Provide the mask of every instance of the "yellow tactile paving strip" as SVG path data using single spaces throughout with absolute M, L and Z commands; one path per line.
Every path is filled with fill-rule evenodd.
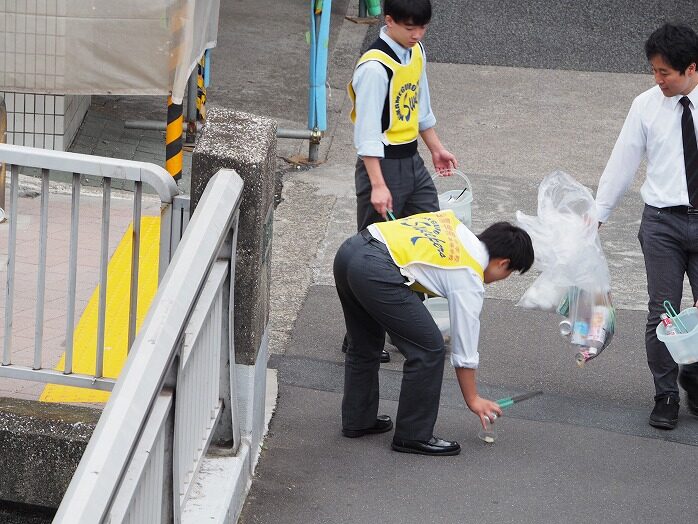
M 128 309 L 130 297 L 131 251 L 132 241 L 132 224 L 128 228 L 108 264 L 105 331 L 104 377 L 116 378 L 120 372 L 127 357 L 128 329 Z M 136 329 L 140 328 L 157 290 L 158 278 L 160 217 L 141 217 L 141 241 L 139 257 L 139 278 Z M 95 374 L 96 359 L 99 285 L 96 287 L 76 327 L 74 335 L 73 369 L 74 373 Z M 71 402 L 102 403 L 108 400 L 110 392 L 50 384 L 44 388 L 39 399 L 44 402 Z M 55 369 L 63 371 L 65 362 L 63 353 Z

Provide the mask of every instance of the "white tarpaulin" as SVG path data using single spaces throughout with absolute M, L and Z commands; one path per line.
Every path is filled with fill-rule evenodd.
M 3 0 L 0 6 L 0 91 L 57 94 L 116 94 L 135 95 L 171 93 L 175 103 L 181 103 L 190 73 L 205 50 L 216 45 L 219 8 L 219 0 Z

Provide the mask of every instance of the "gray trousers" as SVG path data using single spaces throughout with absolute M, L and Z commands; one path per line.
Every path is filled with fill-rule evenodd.
M 382 173 L 387 186 L 391 193 L 393 201 L 393 213 L 396 218 L 402 218 L 417 213 L 439 211 L 439 206 L 436 188 L 419 154 L 415 154 L 411 157 L 399 159 L 384 159 L 380 161 Z M 355 183 L 357 202 L 357 230 L 361 231 L 373 223 L 383 221 L 382 217 L 378 214 L 371 203 L 371 184 L 363 160 L 358 157 L 355 172 Z
M 688 275 L 694 302 L 698 299 L 698 215 L 690 215 L 645 205 L 638 236 L 645 260 L 649 300 L 645 339 L 648 364 L 654 379 L 656 394 L 655 400 L 666 395 L 679 395 L 677 381 L 679 367 L 673 360 L 664 343 L 658 340 L 655 329 L 660 320 L 660 314 L 664 312 L 663 304 L 664 300 L 669 300 L 677 311 L 681 303 L 684 275 Z M 683 366 L 682 373 L 692 378 L 698 387 L 698 364 Z
M 334 261 L 334 277 L 345 320 L 349 345 L 345 360 L 345 378 L 342 408 L 343 429 L 366 429 L 374 424 L 378 413 L 380 356 L 386 331 L 405 358 L 403 376 L 395 425 L 395 438 L 426 441 L 431 438 L 438 413 L 443 374 L 445 349 L 443 337 L 430 314 L 417 295 L 405 285 L 405 280 L 392 260 L 385 245 L 371 237 L 368 231 L 363 231 L 345 241 L 338 251 Z

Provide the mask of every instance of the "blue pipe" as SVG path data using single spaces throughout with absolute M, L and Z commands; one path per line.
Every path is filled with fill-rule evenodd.
M 205 50 L 205 59 L 204 76 L 203 81 L 204 79 L 204 88 L 208 88 L 210 84 L 211 64 L 211 48 Z
M 326 91 L 327 69 L 331 12 L 331 0 L 322 0 L 322 10 L 320 14 L 316 15 L 317 0 L 311 0 L 310 61 L 309 75 L 310 79 L 309 96 L 308 129 L 317 129 L 324 132 L 327 128 L 327 110 Z
M 316 103 L 317 121 L 317 128 L 321 131 L 327 130 L 327 107 L 326 88 L 329 45 L 329 37 L 331 14 L 331 0 L 324 0 L 323 11 L 322 11 L 318 43 L 316 71 L 317 79 Z
M 310 21 L 309 42 L 310 48 L 309 71 L 308 111 L 308 129 L 312 130 L 315 126 L 316 122 L 315 101 L 316 94 L 316 43 L 317 39 L 316 30 L 316 21 L 315 6 L 316 0 L 310 0 Z

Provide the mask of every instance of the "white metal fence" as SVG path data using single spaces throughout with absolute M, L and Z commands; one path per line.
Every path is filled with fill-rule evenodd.
M 143 523 L 178 522 L 200 464 L 214 435 L 223 436 L 234 453 L 241 442 L 237 411 L 232 330 L 234 269 L 239 205 L 243 182 L 233 171 L 219 172 L 212 178 L 162 280 L 156 296 L 56 516 L 54 523 Z
M 161 273 L 166 269 L 179 236 L 173 239 L 173 231 L 180 234 L 184 217 L 188 215 L 188 205 L 185 214 L 182 207 L 189 201 L 180 202 L 179 191 L 171 176 L 162 168 L 153 164 L 18 146 L 0 144 L 0 162 L 5 163 L 10 173 L 10 200 L 7 212 L 9 222 L 2 362 L 0 366 L 0 377 L 15 378 L 105 390 L 112 390 L 114 379 L 104 377 L 104 342 L 106 318 L 107 268 L 109 257 L 109 239 L 110 207 L 113 181 L 128 181 L 134 184 L 132 223 L 132 239 L 129 312 L 128 319 L 128 348 L 135 338 L 136 322 L 141 213 L 144 183 L 156 192 L 161 202 L 160 257 L 159 266 Z M 82 179 L 87 176 L 101 180 L 102 194 L 101 239 L 99 250 L 99 287 L 97 343 L 94 349 L 96 366 L 93 374 L 75 373 L 73 367 L 79 232 Z M 61 172 L 72 173 L 70 236 L 66 291 L 65 363 L 63 371 L 44 368 L 44 319 L 49 210 L 49 178 Z M 37 264 L 36 299 L 33 361 L 31 366 L 16 365 L 13 361 L 13 325 L 18 235 L 18 203 L 20 170 L 28 169 L 40 170 L 41 187 L 40 194 L 39 236 L 37 250 Z

